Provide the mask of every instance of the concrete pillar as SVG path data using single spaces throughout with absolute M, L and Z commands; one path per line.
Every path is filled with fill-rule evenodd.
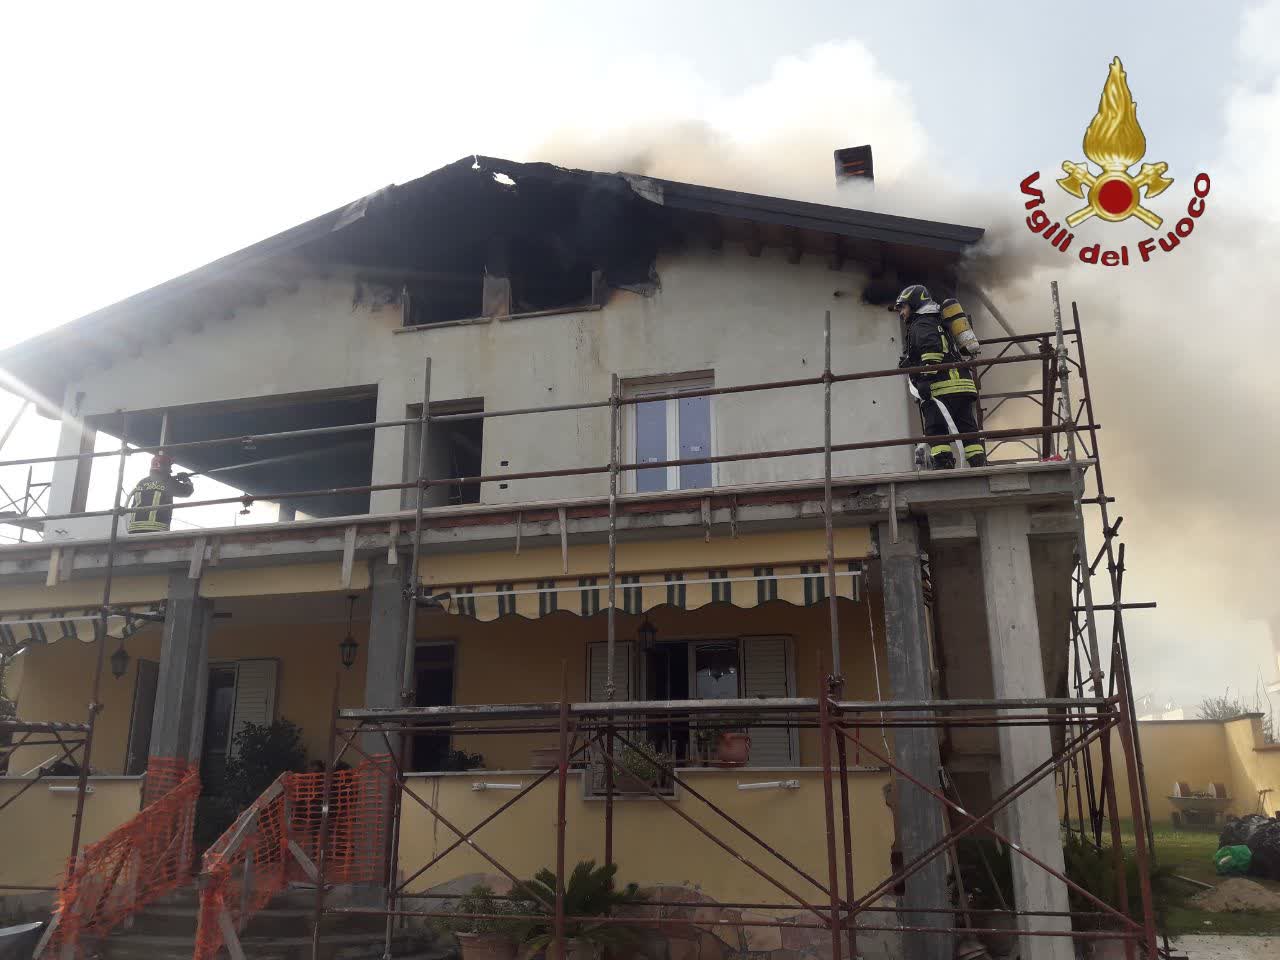
M 364 705 L 370 707 L 395 707 L 401 705 L 401 694 L 407 609 L 407 599 L 405 595 L 409 558 L 401 555 L 399 564 L 390 565 L 383 556 L 371 560 L 370 583 L 370 616 L 365 685 Z M 380 735 L 365 735 L 361 747 L 372 755 L 386 751 L 386 744 Z M 392 737 L 392 746 L 396 746 L 397 740 Z
M 212 620 L 212 602 L 199 596 L 199 581 L 190 579 L 184 571 L 170 574 L 158 670 L 157 686 L 149 750 L 149 760 L 179 760 L 198 765 L 201 754 L 208 683 L 208 653 L 209 631 Z
M 1008 506 L 985 511 L 979 518 L 980 548 L 992 662 L 994 695 L 998 698 L 1044 698 L 1045 684 L 1029 541 L 1030 515 L 1026 506 Z M 1013 841 L 1059 872 L 1064 869 L 1058 807 L 1052 775 L 1048 775 L 1006 808 L 1001 823 Z M 1000 754 L 997 790 L 1003 791 L 1051 755 L 1051 741 L 1048 727 L 1000 727 L 998 735 Z M 1069 909 L 1066 885 L 1011 850 L 1012 876 L 1017 908 L 1024 910 L 1065 911 Z M 1073 960 L 1073 941 L 1059 937 L 1023 938 L 1023 956 L 1060 960 Z M 1068 918 L 1018 918 L 1021 928 L 1070 930 Z
M 898 525 L 898 542 L 894 542 L 889 523 L 879 523 L 877 530 L 883 586 L 887 657 L 893 699 L 916 700 L 933 698 L 928 630 L 922 585 L 918 531 L 915 521 L 903 520 Z M 896 777 L 895 814 L 898 840 L 905 864 L 942 839 L 944 828 L 941 803 L 902 777 Z M 896 729 L 893 734 L 894 761 L 912 776 L 932 788 L 939 787 L 939 751 L 937 731 L 929 728 Z M 949 908 L 946 855 L 935 858 L 907 880 L 901 906 L 916 908 Z M 903 937 L 904 960 L 951 960 L 953 952 L 952 936 L 944 934 L 907 933 Z M 904 914 L 904 923 L 942 926 L 946 915 Z

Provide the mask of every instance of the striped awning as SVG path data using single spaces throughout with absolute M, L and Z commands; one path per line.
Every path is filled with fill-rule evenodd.
M 690 611 L 718 602 L 744 608 L 777 601 L 805 607 L 827 601 L 827 571 L 824 563 L 812 563 L 617 574 L 616 584 L 616 609 L 635 615 L 663 605 Z M 532 619 L 561 611 L 589 617 L 608 609 L 608 576 L 595 575 L 505 582 L 446 585 L 431 584 L 429 590 L 444 611 L 488 622 L 506 616 L 519 616 Z M 861 599 L 862 560 L 839 560 L 835 568 L 835 595 L 855 600 Z
M 100 614 L 98 610 L 90 608 L 0 614 L 0 650 L 11 650 L 25 645 L 53 643 L 61 639 L 77 639 L 83 642 L 93 642 L 100 627 Z M 164 603 L 160 602 L 141 607 L 119 610 L 108 617 L 107 632 L 110 637 L 126 639 L 164 613 Z

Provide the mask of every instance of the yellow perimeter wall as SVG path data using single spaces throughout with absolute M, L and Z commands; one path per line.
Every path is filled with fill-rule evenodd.
M 1169 799 L 1176 781 L 1186 782 L 1193 790 L 1201 790 L 1213 783 L 1224 783 L 1233 802 L 1230 809 L 1233 814 L 1264 813 L 1273 814 L 1280 809 L 1280 746 L 1263 744 L 1260 716 L 1248 715 L 1228 721 L 1197 720 L 1181 721 L 1141 721 L 1138 726 L 1153 821 L 1168 824 L 1173 807 Z M 1131 809 L 1128 783 L 1118 737 L 1112 737 L 1112 754 L 1117 776 L 1117 797 L 1121 816 L 1128 819 Z M 1095 770 L 1100 770 L 1100 751 L 1095 743 L 1093 750 Z M 1264 790 L 1272 791 L 1261 798 L 1258 793 Z
M 75 792 L 63 789 L 76 786 L 75 778 L 50 778 L 32 786 L 0 815 L 0 883 L 33 886 L 52 886 L 57 884 L 66 866 L 69 854 L 76 800 Z M 85 823 L 82 837 L 85 844 L 95 842 L 139 811 L 142 779 L 134 778 L 95 778 L 92 782 L 93 792 L 85 798 Z M 9 778 L 0 778 L 0 804 L 18 792 L 22 784 Z
M 621 882 L 701 885 L 703 892 L 723 902 L 787 903 L 790 899 L 653 798 L 625 798 L 615 802 L 614 851 Z M 801 780 L 799 789 L 737 790 L 737 784 L 775 780 L 776 776 L 745 771 L 690 770 L 683 773 L 692 787 L 759 834 L 767 842 L 817 879 L 826 881 L 827 865 L 823 785 L 820 773 L 802 770 L 785 776 Z M 556 788 L 551 778 L 484 827 L 475 837 L 476 843 L 521 878 L 555 864 Z M 849 774 L 856 890 L 861 894 L 889 874 L 892 820 L 882 794 L 888 775 L 878 771 L 862 771 Z M 514 796 L 510 791 L 473 792 L 471 785 L 484 779 L 473 774 L 411 777 L 408 786 L 464 832 Z M 603 863 L 604 801 L 584 798 L 579 773 L 569 780 L 565 856 L 569 865 L 588 858 Z M 687 794 L 676 796 L 677 806 L 798 894 L 819 899 L 820 892 L 714 814 L 706 805 Z M 457 836 L 435 822 L 423 807 L 407 798 L 403 806 L 400 866 L 406 877 L 451 845 Z M 495 874 L 492 864 L 463 844 L 410 886 L 418 892 L 467 874 Z M 500 782 L 528 784 L 531 775 L 504 775 Z

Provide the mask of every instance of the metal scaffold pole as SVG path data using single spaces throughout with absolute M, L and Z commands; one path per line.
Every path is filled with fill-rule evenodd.
M 414 697 L 416 634 L 417 611 L 420 597 L 420 575 L 419 568 L 422 546 L 424 502 L 428 473 L 427 461 L 432 369 L 432 358 L 428 356 L 424 362 L 422 403 L 418 421 L 418 451 L 413 540 L 411 554 L 411 560 L 406 579 L 406 611 L 400 698 L 403 706 L 411 706 Z
M 824 369 L 822 378 L 824 394 L 824 444 L 823 448 L 824 470 L 824 516 L 826 583 L 829 610 L 832 675 L 832 684 L 843 683 L 835 569 L 832 474 L 832 390 L 831 345 L 831 311 L 825 313 L 824 332 Z
M 614 675 L 616 650 L 616 570 L 617 544 L 616 531 L 618 483 L 618 467 L 620 459 L 620 428 L 619 379 L 616 373 L 611 376 L 610 401 L 608 536 L 608 584 L 606 680 L 605 692 L 607 701 L 612 702 L 616 695 Z M 606 762 L 604 771 L 605 783 L 605 864 L 613 864 L 613 831 L 615 776 L 612 765 Z M 606 729 L 606 755 L 612 755 L 614 747 L 614 725 L 611 718 Z
M 109 536 L 101 606 L 97 622 L 97 647 L 87 722 L 88 726 L 81 753 L 69 866 L 69 871 L 73 871 L 79 854 L 83 829 L 84 809 L 96 724 L 96 718 L 101 708 L 101 682 L 108 632 L 108 622 L 114 573 L 114 564 L 120 519 L 121 499 L 128 453 L 128 415 L 121 410 L 121 430 L 118 466 Z

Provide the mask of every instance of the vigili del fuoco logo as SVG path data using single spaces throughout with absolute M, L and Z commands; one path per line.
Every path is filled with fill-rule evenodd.
M 1040 171 L 1028 175 L 1020 184 L 1030 215 L 1026 219 L 1027 227 L 1064 254 L 1070 252 L 1076 239 L 1074 229 L 1092 219 L 1115 223 L 1136 217 L 1158 234 L 1141 240 L 1136 246 L 1137 261 L 1146 263 L 1159 252 L 1170 253 L 1193 232 L 1197 219 L 1203 215 L 1210 186 L 1208 174 L 1200 173 L 1194 178 L 1191 197 L 1185 207 L 1186 214 L 1165 231 L 1163 218 L 1146 204 L 1174 184 L 1165 162 L 1143 163 L 1135 176 L 1129 171 L 1145 157 L 1146 142 L 1120 59 L 1116 56 L 1111 63 L 1097 112 L 1083 135 L 1083 155 L 1102 171 L 1096 174 L 1088 162 L 1063 161 L 1062 169 L 1067 175 L 1057 180 L 1058 187 L 1073 197 L 1084 201 L 1084 205 L 1065 216 L 1065 225 L 1039 208 L 1045 203 L 1045 193 L 1036 187 Z M 1107 249 L 1102 242 L 1076 245 L 1080 262 L 1105 266 L 1128 266 L 1131 262 L 1128 244 Z

